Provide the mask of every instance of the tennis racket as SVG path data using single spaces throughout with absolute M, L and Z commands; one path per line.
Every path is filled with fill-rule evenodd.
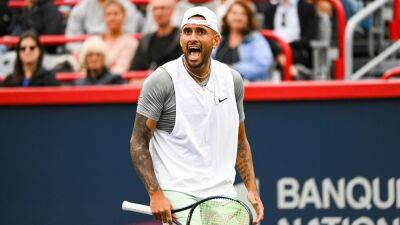
M 212 196 L 199 201 L 194 204 L 178 209 L 174 209 L 170 212 L 174 213 L 181 212 L 186 210 L 190 210 L 188 216 L 187 220 L 186 225 L 252 225 L 253 218 L 249 207 L 239 200 L 227 197 L 219 196 Z M 121 208 L 125 211 L 129 211 L 152 215 L 151 211 L 149 206 L 124 201 Z M 177 225 L 183 225 L 178 221 L 172 221 Z

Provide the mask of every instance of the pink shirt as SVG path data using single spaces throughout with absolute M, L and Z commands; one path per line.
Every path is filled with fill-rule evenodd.
M 106 64 L 112 73 L 120 74 L 128 71 L 130 67 L 131 61 L 135 53 L 138 46 L 138 40 L 134 39 L 132 35 L 126 33 L 126 34 L 122 35 L 117 39 L 113 41 L 103 39 L 107 47 L 107 60 Z

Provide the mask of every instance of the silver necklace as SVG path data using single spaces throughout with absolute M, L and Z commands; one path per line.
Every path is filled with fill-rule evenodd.
M 200 76 L 195 74 L 189 70 L 186 64 L 186 60 L 185 62 L 184 58 L 182 58 L 184 66 L 187 71 L 191 76 L 196 78 L 199 79 L 204 79 L 208 77 L 210 73 L 211 70 L 210 67 L 209 67 L 207 72 L 206 72 L 204 76 Z
M 213 81 L 213 87 L 214 91 L 205 86 L 207 85 L 200 85 L 203 89 L 208 91 L 213 95 L 213 99 L 216 106 L 217 105 L 219 104 L 219 101 L 216 95 L 216 92 L 215 81 Z M 199 76 L 191 72 L 187 67 L 185 60 L 183 58 L 183 63 L 186 70 L 190 75 L 194 77 L 199 79 L 203 79 L 211 75 L 211 64 L 206 74 L 206 76 L 202 77 L 203 76 Z M 208 82 L 211 82 L 211 78 L 213 77 L 210 77 Z

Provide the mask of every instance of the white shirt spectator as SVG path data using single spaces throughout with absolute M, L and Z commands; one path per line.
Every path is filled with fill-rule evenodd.
M 74 36 L 88 34 L 95 34 L 99 35 L 105 33 L 106 29 L 106 25 L 104 21 L 103 13 L 103 9 L 101 5 L 98 0 L 81 0 L 73 9 L 69 17 L 66 30 L 66 36 Z M 125 9 L 125 13 L 126 17 L 124 27 L 125 32 L 133 34 L 137 33 L 140 29 L 143 17 L 133 4 L 128 0 L 119 0 Z M 67 47 L 70 51 L 76 51 L 80 49 L 81 44 L 68 44 Z
M 288 0 L 287 4 L 283 4 L 283 0 L 280 0 L 274 18 L 274 32 L 288 43 L 299 40 L 301 34 L 300 23 L 298 13 L 298 9 L 297 5 L 299 0 Z
M 188 9 L 194 7 L 194 5 L 190 3 L 185 0 L 181 0 L 176 3 L 174 11 L 172 17 L 172 24 L 177 27 L 180 27 L 184 12 Z M 146 9 L 146 16 L 144 24 L 142 31 L 142 33 L 148 33 L 155 32 L 157 29 L 157 24 L 154 20 L 152 11 L 151 4 L 149 4 Z

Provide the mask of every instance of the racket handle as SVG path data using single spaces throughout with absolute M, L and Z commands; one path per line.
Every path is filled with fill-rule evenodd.
M 137 212 L 140 213 L 145 214 L 152 215 L 151 210 L 149 206 L 135 203 L 132 203 L 127 201 L 123 201 L 122 206 L 122 210 L 127 211 Z

